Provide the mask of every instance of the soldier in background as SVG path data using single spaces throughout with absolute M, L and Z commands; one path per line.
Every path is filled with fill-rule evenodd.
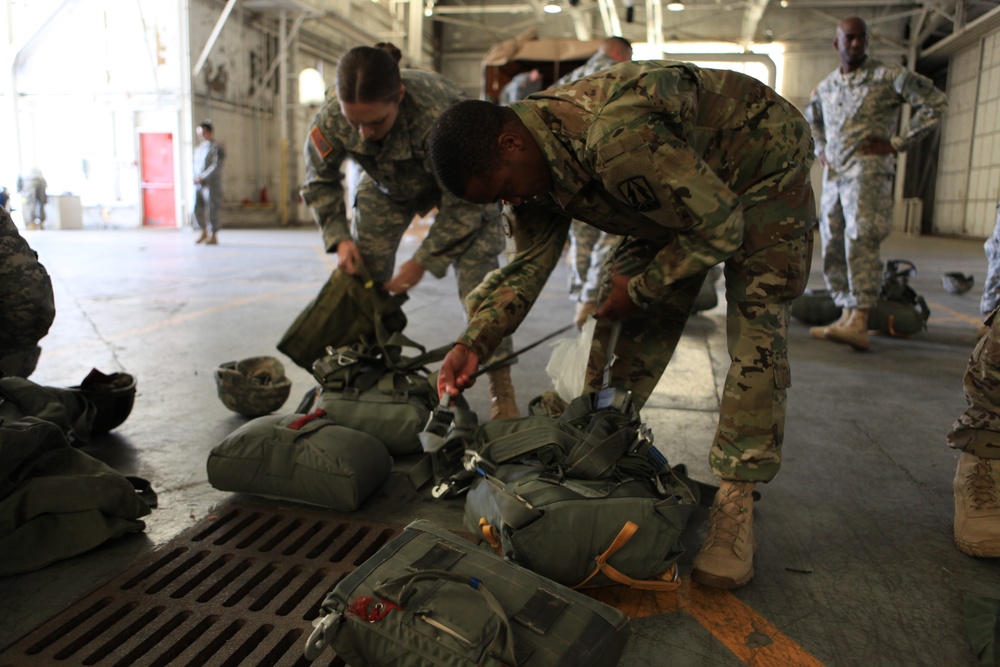
M 32 168 L 26 178 L 18 178 L 17 186 L 22 198 L 22 217 L 26 229 L 43 229 L 46 218 L 45 207 L 47 203 L 47 183 L 40 169 Z
M 710 535 L 694 561 L 693 578 L 708 585 L 731 588 L 746 584 L 753 576 L 753 491 L 755 483 L 771 481 L 779 467 L 790 373 L 787 351 L 789 303 L 804 290 L 810 271 L 815 205 L 809 176 L 813 146 L 806 122 L 795 108 L 758 80 L 735 72 L 706 70 L 687 63 L 651 61 L 619 64 L 599 74 L 503 107 L 480 101 L 459 102 L 442 115 L 431 134 L 431 155 L 440 180 L 449 190 L 476 204 L 505 200 L 513 209 L 513 232 L 518 251 L 513 261 L 490 275 L 467 300 L 474 315 L 440 367 L 438 391 L 455 395 L 471 385 L 472 373 L 506 333 L 514 330 L 527 314 L 559 260 L 573 217 L 625 239 L 611 250 L 585 382 L 590 391 L 600 388 L 614 321 L 621 321 L 610 384 L 632 391 L 637 407 L 645 403 L 671 358 L 708 271 L 725 261 L 730 367 L 721 399 L 719 423 L 708 460 L 721 482 L 710 513 Z
M 536 68 L 526 72 L 522 72 L 515 75 L 504 87 L 501 91 L 499 98 L 499 103 L 503 105 L 507 105 L 514 101 L 524 98 L 531 94 L 542 90 L 544 84 L 541 72 Z
M 41 351 L 38 343 L 47 333 L 55 317 L 55 307 L 51 280 L 44 267 L 38 260 L 37 255 L 20 235 L 9 214 L 0 208 L 0 376 L 14 376 L 26 378 L 34 371 Z
M 968 407 L 953 425 L 947 436 L 948 445 L 961 451 L 953 483 L 954 497 L 954 540 L 957 547 L 966 554 L 979 557 L 1000 557 L 1000 307 L 995 307 L 986 319 L 987 329 L 972 353 L 964 379 L 964 387 Z
M 581 221 L 574 221 L 569 237 L 570 243 L 570 267 L 569 286 L 570 298 L 577 302 L 574 321 L 578 328 L 582 328 L 586 318 L 595 312 L 597 307 L 597 295 L 603 274 L 602 267 L 609 251 L 620 237 L 600 230 Z M 613 36 L 605 39 L 595 54 L 584 63 L 556 81 L 553 88 L 568 84 L 622 62 L 632 60 L 632 44 L 623 37 Z
M 984 250 L 988 264 L 985 282 L 980 304 L 980 309 L 985 319 L 1000 303 L 1000 202 L 997 202 L 997 216 L 993 232 L 984 244 Z M 979 334 L 980 338 L 986 331 L 985 323 L 980 329 Z
M 220 225 L 220 214 L 222 203 L 222 168 L 225 157 L 225 149 L 214 137 L 214 130 L 211 121 L 205 120 L 197 127 L 196 132 L 201 140 L 194 153 L 194 170 L 195 200 L 193 212 L 194 222 L 202 231 L 195 243 L 213 245 L 218 244 L 217 235 Z
M 947 107 L 947 98 L 930 80 L 899 65 L 885 64 L 867 57 L 868 35 L 866 23 L 856 16 L 841 20 L 833 44 L 840 54 L 840 66 L 819 84 L 806 110 L 816 144 L 816 155 L 824 167 L 820 225 L 825 283 L 837 305 L 842 308 L 842 317 L 832 325 L 810 328 L 811 336 L 851 345 L 855 350 L 869 349 L 868 313 L 877 303 L 882 284 L 882 264 L 879 253 L 881 242 L 891 233 L 895 156 L 931 130 L 939 121 Z M 903 103 L 909 103 L 914 110 L 907 131 L 896 134 L 897 118 Z
M 465 98 L 461 90 L 437 73 L 398 68 L 399 50 L 385 43 L 381 48 L 363 46 L 350 49 L 338 63 L 336 86 L 328 91 L 326 101 L 313 122 L 305 145 L 306 181 L 301 192 L 322 232 L 326 252 L 337 253 L 340 269 L 356 275 L 363 266 L 373 280 L 382 282 L 389 293 L 403 293 L 417 285 L 427 271 L 441 279 L 450 265 L 455 267 L 459 297 L 464 299 L 491 270 L 498 268 L 503 242 L 498 207 L 471 205 L 441 189 L 432 169 L 426 141 L 433 123 L 448 104 Z M 489 372 L 492 419 L 519 416 L 509 365 Z M 394 274 L 396 253 L 403 235 L 415 216 L 425 216 L 437 207 L 434 223 L 416 251 Z M 362 168 L 354 203 L 353 229 L 348 223 L 341 166 L 349 156 Z M 498 352 L 498 358 L 513 352 L 509 339 Z

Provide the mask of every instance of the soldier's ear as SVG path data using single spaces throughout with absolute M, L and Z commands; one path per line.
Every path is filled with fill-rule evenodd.
M 405 84 L 401 83 L 400 86 L 399 97 L 397 103 L 397 104 L 402 103 L 403 100 L 405 96 Z
M 504 131 L 498 136 L 498 147 L 501 154 L 503 154 L 519 150 L 522 144 L 519 137 L 514 132 Z

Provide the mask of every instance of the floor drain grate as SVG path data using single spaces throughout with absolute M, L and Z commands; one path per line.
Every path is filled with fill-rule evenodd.
M 339 581 L 401 531 L 403 526 L 356 520 L 340 515 L 311 510 L 265 507 L 233 503 L 220 506 L 215 513 L 147 556 L 144 560 L 24 637 L 0 654 L 0 667 L 50 667 L 57 664 L 118 667 L 296 667 L 310 665 L 343 666 L 343 662 L 328 653 L 312 664 L 305 660 L 301 651 L 323 598 Z

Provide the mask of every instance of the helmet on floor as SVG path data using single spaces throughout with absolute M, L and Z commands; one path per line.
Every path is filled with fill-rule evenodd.
M 283 364 L 276 357 L 260 356 L 221 364 L 215 371 L 215 376 L 219 397 L 227 408 L 247 417 L 256 417 L 269 414 L 281 408 L 290 394 L 291 382 L 285 375 Z
M 969 291 L 973 287 L 974 278 L 972 274 L 965 274 L 958 272 L 947 272 L 942 275 L 942 285 L 945 290 L 951 294 L 960 295 Z

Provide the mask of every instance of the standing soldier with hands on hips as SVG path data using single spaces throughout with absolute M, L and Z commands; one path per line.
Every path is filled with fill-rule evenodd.
M 349 274 L 356 274 L 363 268 L 391 294 L 407 292 L 429 272 L 438 278 L 444 277 L 449 266 L 455 267 L 459 296 L 463 299 L 491 271 L 499 266 L 498 254 L 504 249 L 498 207 L 469 204 L 441 189 L 431 166 L 427 142 L 433 123 L 448 105 L 465 97 L 456 86 L 436 73 L 405 69 L 398 67 L 399 50 L 387 43 L 377 47 L 359 46 L 347 51 L 338 63 L 335 87 L 327 91 L 327 99 L 312 124 L 305 146 L 306 180 L 301 192 L 321 230 L 326 251 L 338 254 L 338 266 Z M 490 386 L 492 419 L 519 417 L 509 365 L 488 372 Z M 415 216 L 424 216 L 436 207 L 437 213 L 430 229 L 411 259 L 405 261 L 394 275 L 396 254 L 401 238 Z M 350 157 L 363 169 L 355 194 L 353 228 L 348 222 L 341 165 Z M 498 352 L 498 359 L 513 351 L 509 339 Z
M 559 259 L 573 217 L 624 238 L 612 251 L 596 314 L 598 320 L 586 375 L 589 390 L 601 388 L 607 347 L 615 321 L 621 321 L 610 382 L 631 392 L 639 408 L 647 401 L 671 357 L 709 269 L 725 262 L 728 340 L 731 364 L 721 400 L 719 421 L 709 459 L 721 483 L 710 512 L 710 536 L 694 561 L 693 578 L 708 585 L 734 589 L 753 578 L 753 487 L 774 477 L 779 467 L 785 415 L 785 395 L 790 379 L 786 340 L 790 302 L 802 292 L 809 277 L 815 209 L 809 177 L 813 146 L 807 123 L 792 105 L 757 80 L 735 72 L 706 70 L 687 63 L 649 61 L 622 63 L 562 88 L 545 91 L 506 107 L 471 100 L 454 105 L 440 117 L 431 135 L 432 159 L 440 180 L 454 193 L 476 204 L 503 200 L 513 207 L 512 231 L 519 252 L 510 263 L 489 275 L 467 300 L 473 315 L 440 369 L 438 391 L 455 396 L 469 386 L 478 364 L 525 318 Z
M 196 131 L 201 140 L 194 153 L 194 167 L 195 201 L 193 213 L 195 224 L 202 230 L 196 244 L 217 245 L 217 235 L 220 225 L 220 211 L 222 203 L 222 167 L 225 157 L 225 151 L 221 144 L 214 139 L 214 130 L 211 121 L 205 120 L 198 127 Z
M 824 280 L 834 300 L 842 309 L 841 319 L 828 326 L 810 328 L 810 335 L 864 350 L 869 348 L 868 315 L 881 293 L 883 267 L 879 252 L 881 243 L 892 231 L 893 183 L 896 156 L 938 124 L 947 106 L 947 98 L 930 80 L 899 65 L 885 64 L 867 57 L 868 35 L 866 23 L 856 16 L 841 20 L 833 43 L 840 55 L 840 66 L 819 84 L 805 112 L 816 142 L 816 154 L 824 169 L 820 224 Z M 907 132 L 898 135 L 896 131 L 898 113 L 905 102 L 914 109 Z

